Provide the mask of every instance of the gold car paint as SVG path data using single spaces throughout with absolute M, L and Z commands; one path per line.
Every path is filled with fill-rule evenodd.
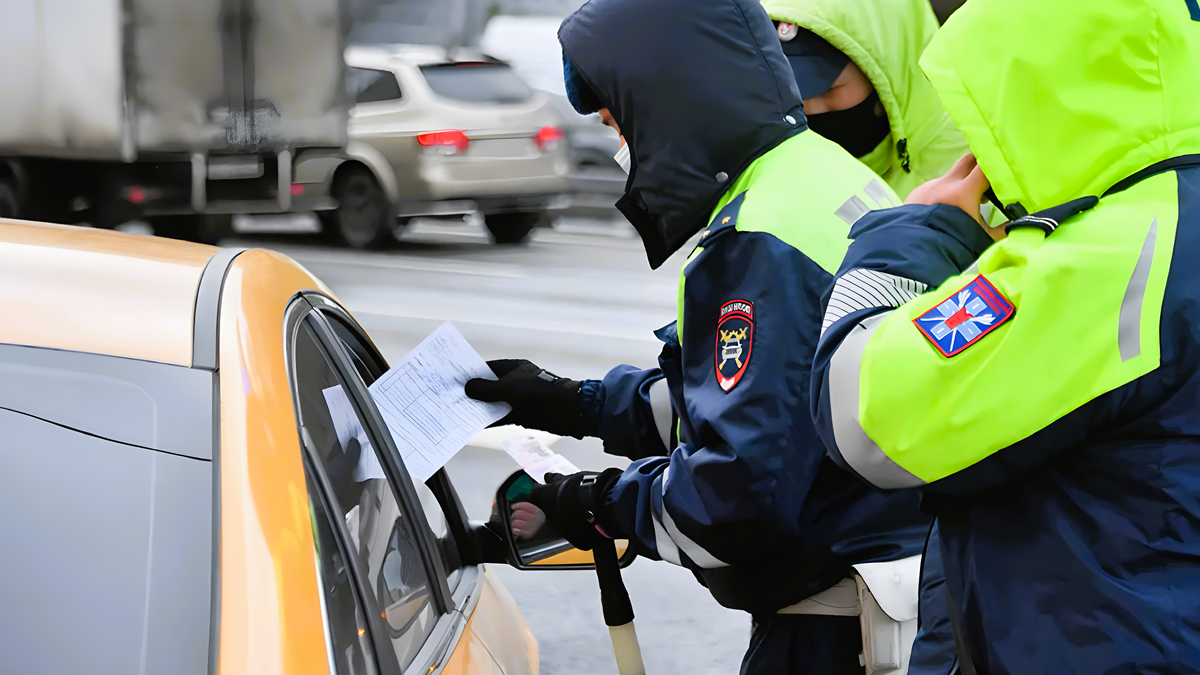
M 0 322 L 0 343 L 24 345 L 85 352 L 190 366 L 192 361 L 193 312 L 197 286 L 205 264 L 218 248 L 117 232 L 12 220 L 0 220 L 0 283 L 7 291 L 4 320 Z M 46 311 L 46 307 L 67 308 L 71 311 Z
M 219 636 L 216 672 L 220 675 L 329 675 L 306 485 L 285 357 L 283 316 L 291 298 L 301 290 L 315 290 L 334 298 L 327 287 L 286 256 L 256 249 L 237 256 L 222 289 L 219 334 L 221 445 L 218 458 L 220 472 L 219 605 Z M 62 349 L 190 366 L 192 362 L 194 304 L 202 271 L 218 248 L 153 237 L 23 221 L 0 220 L 0 283 L 10 290 L 0 328 L 0 343 Z M 444 672 L 466 675 L 521 675 L 537 673 L 537 643 L 511 596 L 491 573 L 483 572 L 479 600 Z M 70 306 L 70 312 L 44 310 Z
M 218 675 L 255 675 L 259 673 L 310 674 L 328 673 L 312 530 L 295 416 L 285 362 L 283 323 L 288 300 L 301 290 L 317 290 L 333 299 L 331 291 L 286 256 L 257 249 L 241 254 L 230 268 L 222 294 L 220 348 L 222 431 L 221 633 Z M 491 573 L 483 572 L 479 600 L 443 672 L 465 675 L 537 675 L 537 642 L 511 596 Z
M 542 566 L 570 565 L 583 564 L 591 565 L 595 563 L 592 551 L 584 551 L 576 548 L 573 548 L 540 560 L 527 563 L 531 565 Z M 628 540 L 620 539 L 614 541 L 617 557 L 623 556 L 628 548 Z
M 221 428 L 220 469 L 220 625 L 217 675 L 327 675 L 328 664 L 314 551 L 315 547 L 298 431 L 285 358 L 284 315 L 292 297 L 301 290 L 327 290 L 299 265 L 277 253 L 253 249 L 236 257 L 226 276 L 221 296 L 219 355 Z
M 537 675 L 539 666 L 537 641 L 511 595 L 493 574 L 484 567 L 478 590 L 479 600 L 454 650 L 441 671 L 441 675 Z

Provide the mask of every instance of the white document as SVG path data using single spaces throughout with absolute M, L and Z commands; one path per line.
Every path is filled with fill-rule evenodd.
M 428 336 L 413 350 L 370 386 L 372 396 L 391 433 L 413 481 L 424 482 L 441 468 L 476 434 L 511 411 L 507 403 L 486 403 L 467 398 L 464 389 L 465 383 L 472 378 L 497 379 L 493 372 L 451 323 L 445 322 Z
M 556 453 L 532 436 L 526 436 L 504 441 L 502 445 L 505 452 L 517 462 L 531 478 L 540 484 L 545 484 L 544 476 L 548 473 L 555 473 L 567 475 L 581 471 L 562 455 Z
M 360 445 L 360 454 L 359 461 L 353 472 L 352 477 L 355 482 L 362 482 L 369 479 L 385 479 L 385 475 L 369 439 L 341 385 L 336 385 L 322 391 L 332 420 L 340 447 L 345 451 L 351 439 L 357 439 Z

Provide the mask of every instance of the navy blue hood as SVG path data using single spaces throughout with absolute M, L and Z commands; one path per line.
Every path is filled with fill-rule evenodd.
M 558 32 L 563 51 L 573 70 L 616 119 L 631 150 L 632 166 L 625 195 L 616 205 L 640 233 L 652 268 L 658 267 L 702 227 L 722 196 L 750 163 L 806 127 L 800 94 L 773 24 L 758 0 L 591 0 L 564 21 Z

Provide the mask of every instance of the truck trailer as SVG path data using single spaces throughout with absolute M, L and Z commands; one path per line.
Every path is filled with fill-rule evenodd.
M 341 0 L 8 0 L 0 11 L 0 216 L 110 228 L 133 219 L 149 223 L 157 234 L 209 241 L 228 229 L 233 215 L 323 211 L 336 208 L 337 170 L 347 138 L 347 118 L 352 101 L 346 89 L 343 54 L 351 20 Z

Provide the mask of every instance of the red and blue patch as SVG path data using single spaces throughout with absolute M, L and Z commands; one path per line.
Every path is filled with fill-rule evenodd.
M 744 300 L 733 300 L 723 304 L 718 316 L 715 362 L 716 378 L 722 389 L 727 392 L 735 386 L 745 373 L 751 356 L 754 333 L 754 313 L 753 304 Z
M 984 336 L 1011 318 L 1015 311 L 1014 305 L 985 278 L 979 275 L 942 303 L 913 320 L 915 325 L 943 356 L 953 357 L 978 341 Z

